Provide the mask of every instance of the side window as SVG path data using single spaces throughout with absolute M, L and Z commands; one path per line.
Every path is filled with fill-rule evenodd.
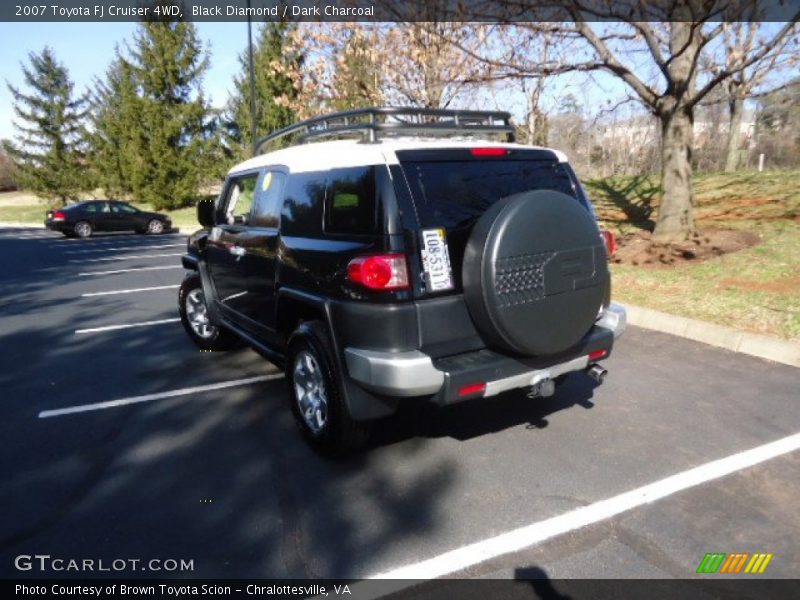
M 331 175 L 326 199 L 325 212 L 325 228 L 327 232 L 349 234 L 373 234 L 376 230 L 376 197 L 375 170 L 374 166 L 337 169 Z
M 110 213 L 111 211 L 110 206 L 108 202 L 103 202 L 98 205 L 98 212 L 105 213 Z
M 135 208 L 129 205 L 125 204 L 118 204 L 117 207 L 120 212 L 128 214 L 134 214 L 138 211 Z
M 251 225 L 258 227 L 266 227 L 277 228 L 279 224 L 281 208 L 281 202 L 283 189 L 287 177 L 285 173 L 278 171 L 266 171 L 262 178 L 255 195 L 255 207 L 251 221 Z
M 254 199 L 258 173 L 254 173 L 231 178 L 226 189 L 226 195 L 223 201 L 223 222 L 230 224 L 246 224 L 248 223 Z
M 90 213 L 94 213 L 98 212 L 98 205 L 95 203 L 90 203 L 84 206 L 86 207 L 84 208 L 85 212 Z
M 285 197 L 281 213 L 281 232 L 285 235 L 308 236 L 319 236 L 322 232 L 322 222 L 323 206 L 326 190 L 326 173 L 300 173 L 290 175 L 287 182 Z

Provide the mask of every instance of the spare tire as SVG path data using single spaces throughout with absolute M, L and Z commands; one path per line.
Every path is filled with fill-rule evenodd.
M 488 346 L 504 351 L 530 356 L 552 355 L 566 350 L 575 345 L 592 327 L 605 296 L 608 277 L 606 253 L 593 216 L 574 198 L 556 191 L 542 190 L 513 195 L 497 201 L 478 219 L 467 243 L 462 270 L 465 300 L 474 324 Z

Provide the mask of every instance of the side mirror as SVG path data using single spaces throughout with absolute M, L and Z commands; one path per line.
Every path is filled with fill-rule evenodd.
M 198 202 L 197 207 L 197 221 L 204 227 L 212 227 L 215 225 L 214 220 L 214 202 L 206 200 Z

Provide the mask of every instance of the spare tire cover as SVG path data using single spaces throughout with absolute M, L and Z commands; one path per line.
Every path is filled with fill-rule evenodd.
M 540 190 L 514 195 L 497 201 L 477 221 L 466 246 L 462 272 L 465 300 L 476 327 L 489 346 L 524 355 L 550 355 L 569 349 L 586 334 L 596 319 L 608 282 L 607 260 L 604 246 L 593 217 L 576 199 L 557 191 Z

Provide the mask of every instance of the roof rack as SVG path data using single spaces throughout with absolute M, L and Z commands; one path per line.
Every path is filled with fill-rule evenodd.
M 505 134 L 507 142 L 515 142 L 514 129 L 510 122 L 511 116 L 506 112 L 417 108 L 407 107 L 373 107 L 334 113 L 300 122 L 278 130 L 259 139 L 256 144 L 255 154 L 259 154 L 266 144 L 294 135 L 298 135 L 296 143 L 301 144 L 313 138 L 330 137 L 359 133 L 363 135 L 366 141 L 375 142 L 382 136 L 413 134 L 439 135 L 446 134 L 471 134 L 476 133 Z

